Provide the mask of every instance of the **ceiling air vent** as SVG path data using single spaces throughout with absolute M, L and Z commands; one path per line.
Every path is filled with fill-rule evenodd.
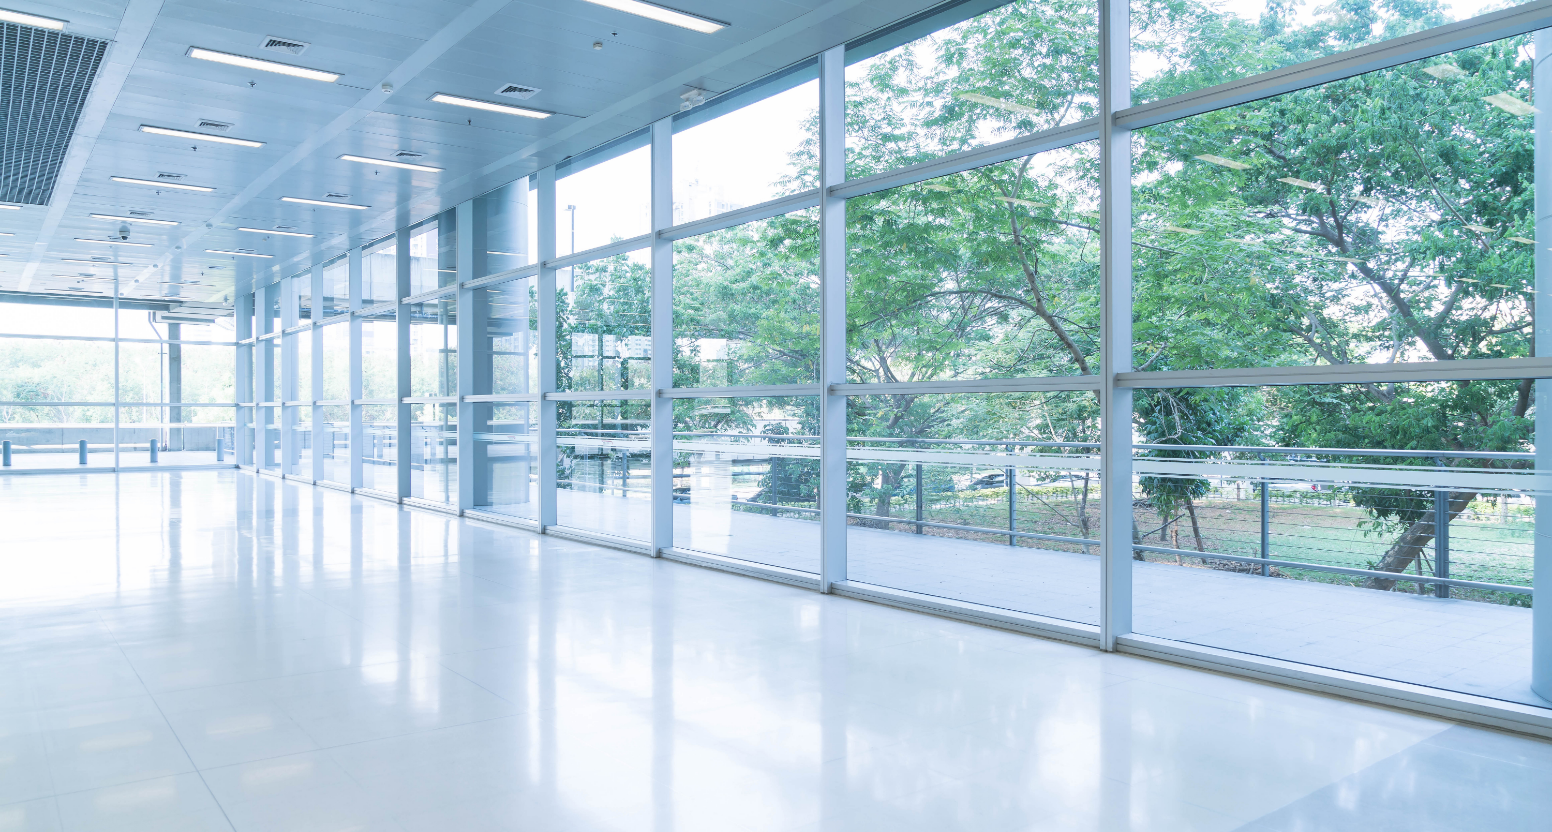
M 0 137 L 0 203 L 48 205 L 82 109 L 92 87 L 108 42 L 30 26 L 0 22 Z
M 310 43 L 288 38 L 283 38 L 267 35 L 262 44 L 263 49 L 282 52 L 293 55 L 300 55 L 310 47 Z
M 228 123 L 206 119 L 201 119 L 198 125 L 201 130 L 206 130 L 220 132 L 224 132 L 230 129 L 233 125 Z
M 325 197 L 331 199 L 347 199 L 351 196 L 348 193 L 334 192 L 325 193 Z
M 399 159 L 417 159 L 422 158 L 426 155 L 424 153 L 408 150 L 399 150 L 394 154 L 394 158 Z
M 537 88 L 529 86 L 516 84 L 504 84 L 495 91 L 495 94 L 518 99 L 527 99 L 541 91 Z
M 153 212 L 141 210 L 130 210 L 128 213 L 129 216 L 140 217 L 147 217 L 151 216 Z
M 156 175 L 158 180 L 164 180 L 175 181 L 187 178 L 186 174 L 166 172 L 160 172 Z

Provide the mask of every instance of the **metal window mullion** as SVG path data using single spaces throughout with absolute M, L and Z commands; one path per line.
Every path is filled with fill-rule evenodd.
M 115 265 L 113 269 L 114 294 L 113 303 L 113 331 L 114 337 L 113 356 L 114 374 L 113 385 L 115 405 L 113 409 L 114 418 L 113 427 L 114 467 L 116 471 L 120 466 L 120 454 L 121 388 L 120 377 L 121 373 L 120 358 L 120 289 L 119 266 Z
M 1535 238 L 1540 244 L 1535 247 L 1534 266 L 1535 281 L 1533 346 L 1535 356 L 1552 355 L 1552 250 L 1548 250 L 1547 241 L 1552 240 L 1552 143 L 1548 140 L 1552 126 L 1552 30 L 1537 31 L 1534 37 L 1533 99 L 1536 110 L 1533 126 L 1535 139 L 1533 169 L 1534 181 Z M 1532 607 L 1531 689 L 1545 699 L 1552 700 L 1552 604 L 1541 603 Z M 1534 442 L 1538 479 L 1546 477 L 1552 469 L 1552 380 L 1535 381 Z M 1552 538 L 1543 532 L 1534 535 L 1533 574 L 1538 585 L 1546 587 L 1552 574 Z M 1547 496 L 1552 490 L 1543 482 L 1537 489 L 1534 523 L 1537 531 L 1552 527 L 1552 497 Z
M 283 403 L 297 400 L 297 334 L 286 332 L 297 323 L 298 289 L 295 278 L 283 278 L 276 285 L 280 291 L 281 317 L 280 327 L 282 334 L 279 340 L 281 353 L 280 364 L 280 383 L 276 400 Z M 294 466 L 293 460 L 296 455 L 296 407 L 282 404 L 280 411 L 280 460 L 279 469 L 283 474 L 294 475 L 299 473 Z
M 234 350 L 236 364 L 234 377 L 236 397 L 240 402 L 255 402 L 253 383 L 253 363 L 254 343 L 239 343 Z M 233 451 L 238 465 L 252 465 L 252 442 L 240 442 L 250 429 L 255 415 L 252 407 L 239 407 L 235 413 L 233 436 Z M 253 336 L 253 293 L 240 294 L 236 300 L 234 330 L 237 341 L 249 341 Z
M 395 234 L 395 296 L 396 344 L 396 425 L 395 429 L 397 494 L 400 499 L 411 496 L 412 490 L 411 444 L 412 436 L 411 413 L 413 406 L 402 400 L 412 395 L 410 355 L 411 316 L 409 306 L 403 301 L 409 294 L 411 275 L 410 243 L 411 233 L 408 227 L 398 228 Z
M 362 459 L 364 436 L 364 428 L 361 405 L 354 403 L 362 397 L 363 390 L 362 351 L 362 317 L 352 314 L 349 319 L 349 399 L 352 403 L 350 407 L 349 448 L 349 468 L 348 485 L 353 489 L 362 487 L 363 482 Z M 362 249 L 354 248 L 349 251 L 347 265 L 348 307 L 352 312 L 361 308 L 362 296 Z
M 311 339 L 309 354 L 310 360 L 310 388 L 303 397 L 315 403 L 323 398 L 323 328 L 316 325 L 302 335 Z M 315 404 L 310 415 L 311 443 L 310 477 L 315 481 L 324 479 L 324 448 L 322 440 L 324 435 L 318 409 Z M 311 275 L 312 321 L 315 325 L 322 310 L 323 286 L 324 278 L 322 264 L 312 266 Z
M 652 233 L 651 256 L 651 371 L 654 393 L 650 406 L 650 433 L 651 471 L 650 488 L 651 520 L 651 556 L 658 557 L 673 546 L 673 422 L 674 400 L 660 394 L 673 386 L 672 322 L 673 284 L 673 242 L 658 233 L 672 226 L 673 217 L 672 118 L 665 118 L 653 123 L 651 130 L 651 215 Z
M 479 405 L 462 399 L 479 391 L 476 385 L 477 352 L 480 348 L 475 336 L 483 337 L 487 330 L 485 323 L 486 304 L 480 302 L 485 290 L 466 288 L 465 284 L 484 270 L 484 233 L 476 234 L 475 206 L 472 199 L 458 204 L 455 210 L 457 283 L 459 287 L 456 300 L 457 344 L 456 392 L 458 396 L 456 436 L 457 470 L 457 507 L 460 512 L 474 507 L 476 493 L 483 495 L 488 485 L 484 480 L 486 467 L 475 447 L 475 415 Z
M 537 519 L 541 529 L 557 524 L 556 466 L 557 462 L 557 402 L 540 398 L 538 405 L 538 504 Z M 551 393 L 557 390 L 556 269 L 541 267 L 538 272 L 537 298 L 539 303 L 538 318 L 538 394 Z M 536 259 L 541 263 L 556 258 L 556 209 L 555 168 L 551 166 L 538 171 Z
M 1102 356 L 1100 471 L 1101 481 L 1101 649 L 1114 651 L 1117 637 L 1128 634 L 1132 626 L 1131 455 L 1132 391 L 1116 385 L 1116 375 L 1131 367 L 1131 232 L 1130 131 L 1116 123 L 1115 113 L 1130 103 L 1130 63 L 1129 0 L 1101 0 L 1099 9 L 1100 37 L 1101 180 L 1100 185 L 1102 293 L 1101 339 Z
M 825 393 L 820 400 L 820 591 L 829 593 L 834 585 L 847 579 L 846 454 L 846 396 L 829 392 L 830 386 L 846 382 L 846 199 L 833 195 L 830 189 L 845 180 L 845 46 L 835 46 L 820 55 L 820 239 L 821 333 L 820 384 Z

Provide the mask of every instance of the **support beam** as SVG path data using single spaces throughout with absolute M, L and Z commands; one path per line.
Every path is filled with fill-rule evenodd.
M 820 239 L 821 331 L 820 381 L 822 391 L 846 382 L 846 201 L 830 190 L 845 180 L 845 47 L 840 45 L 820 54 L 820 93 Z M 846 455 L 846 396 L 827 393 L 820 398 L 820 486 L 819 490 L 821 551 L 820 590 L 829 593 L 834 584 L 847 580 Z

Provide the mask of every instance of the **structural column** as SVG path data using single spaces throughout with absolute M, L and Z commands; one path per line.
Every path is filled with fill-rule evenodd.
M 834 583 L 847 580 L 846 453 L 846 397 L 832 391 L 832 385 L 846 383 L 846 201 L 831 195 L 830 188 L 845 181 L 845 45 L 831 48 L 820 55 L 820 269 L 821 301 L 820 414 L 820 481 L 819 494 L 821 547 L 820 590 L 828 593 Z
M 411 316 L 410 307 L 402 301 L 410 295 L 411 269 L 410 244 L 411 233 L 408 227 L 401 227 L 395 233 L 396 364 L 396 388 L 395 467 L 397 475 L 397 495 L 400 500 L 411 495 L 412 460 L 411 445 L 413 434 L 411 416 L 412 406 L 403 400 L 412 395 L 410 358 Z
M 650 494 L 651 516 L 651 554 L 655 557 L 673 546 L 673 481 L 674 469 L 673 436 L 674 400 L 663 395 L 673 387 L 673 296 L 673 243 L 657 235 L 673 225 L 672 117 L 656 121 L 651 127 L 651 226 L 653 235 L 651 247 L 651 368 L 653 393 L 649 437 L 652 461 Z
M 255 401 L 253 382 L 253 367 L 254 345 L 240 343 L 253 338 L 253 320 L 254 300 L 252 292 L 237 295 L 234 312 L 235 316 L 234 335 L 239 344 L 235 349 L 235 400 L 248 407 L 238 406 L 234 412 L 233 450 L 238 465 L 253 465 L 253 443 L 241 441 L 253 424 L 254 411 L 252 406 Z
M 1552 32 L 1543 29 L 1534 35 L 1535 60 L 1533 78 L 1535 107 L 1534 126 L 1535 238 L 1534 355 L 1552 357 L 1552 251 L 1547 247 L 1552 241 L 1552 131 Z M 1552 593 L 1552 494 L 1552 378 L 1535 381 L 1535 518 L 1533 583 L 1538 591 Z M 1544 601 L 1533 606 L 1532 641 L 1532 690 L 1538 695 L 1552 703 L 1552 603 Z
M 487 338 L 488 304 L 483 302 L 486 290 L 465 288 L 468 282 L 485 273 L 486 252 L 484 219 L 476 217 L 474 200 L 468 200 L 456 206 L 456 264 L 458 289 L 456 299 L 457 342 L 456 346 L 457 364 L 456 394 L 458 398 L 456 436 L 457 476 L 457 507 L 460 512 L 480 504 L 476 499 L 488 490 L 485 459 L 476 448 L 475 433 L 484 431 L 486 426 L 477 424 L 477 411 L 489 407 L 465 401 L 466 396 L 489 392 L 489 372 L 480 373 L 481 365 L 489 363 L 489 346 Z M 480 389 L 481 375 L 487 387 Z
M 537 518 L 541 529 L 557 524 L 556 466 L 557 462 L 557 403 L 544 397 L 557 389 L 556 288 L 556 270 L 546 265 L 556 257 L 555 186 L 555 168 L 550 166 L 538 172 L 536 261 L 539 265 L 537 285 L 538 315 L 538 447 L 538 505 Z
M 309 320 L 310 328 L 301 335 L 310 339 L 310 384 L 309 389 L 300 391 L 301 398 L 314 403 L 310 413 L 311 439 L 311 458 L 305 462 L 309 478 L 316 482 L 325 479 L 325 439 L 332 443 L 332 434 L 324 429 L 319 410 L 315 403 L 323 397 L 324 374 L 323 330 L 320 324 L 323 314 L 324 281 L 322 264 L 315 264 L 310 271 L 310 296 L 313 302 Z
M 350 401 L 349 452 L 349 484 L 352 489 L 361 488 L 363 483 L 362 464 L 362 455 L 365 432 L 363 423 L 362 406 L 358 403 L 363 394 L 363 378 L 362 319 L 356 314 L 362 307 L 362 249 L 357 247 L 349 250 L 347 258 L 347 274 L 349 298 L 348 305 L 351 315 L 349 322 L 349 369 L 348 396 Z
M 1116 638 L 1132 632 L 1132 551 L 1131 530 L 1132 492 L 1131 454 L 1132 390 L 1116 387 L 1116 374 L 1131 369 L 1131 280 L 1130 131 L 1115 124 L 1115 112 L 1130 105 L 1129 41 L 1129 0 L 1100 0 L 1101 214 L 1102 315 L 1101 404 L 1101 647 L 1113 651 Z

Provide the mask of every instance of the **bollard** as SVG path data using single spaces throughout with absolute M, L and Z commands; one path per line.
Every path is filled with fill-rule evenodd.
M 78 441 L 78 463 L 81 465 L 87 465 L 87 441 L 83 439 Z
M 149 443 L 150 461 L 153 465 L 159 462 L 158 443 L 156 439 L 151 439 Z
M 223 438 L 218 430 L 215 453 L 216 453 L 216 462 L 220 463 L 224 462 L 224 443 Z
M 0 443 L 0 464 L 4 467 L 10 467 L 12 464 L 12 444 L 10 440 L 5 440 Z

